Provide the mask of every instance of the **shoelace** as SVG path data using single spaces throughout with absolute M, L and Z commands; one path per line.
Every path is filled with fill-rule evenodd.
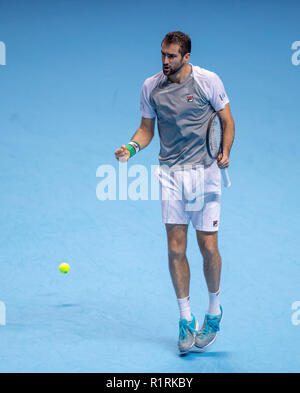
M 205 336 L 206 335 L 208 334 L 210 329 L 211 329 L 212 333 L 215 333 L 219 331 L 219 324 L 218 320 L 209 318 L 207 318 L 206 326 L 205 327 L 201 332 L 200 334 Z
M 186 320 L 183 320 L 179 322 L 180 328 L 179 336 L 181 339 L 185 339 L 187 336 L 186 329 L 187 329 L 192 333 L 197 333 L 197 331 L 188 324 Z

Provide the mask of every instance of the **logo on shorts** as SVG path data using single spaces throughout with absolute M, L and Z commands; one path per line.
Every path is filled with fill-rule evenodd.
M 213 227 L 217 227 L 218 225 L 218 220 L 214 220 L 216 221 L 213 221 Z
M 191 94 L 190 96 L 187 96 L 187 102 L 193 102 L 194 98 Z

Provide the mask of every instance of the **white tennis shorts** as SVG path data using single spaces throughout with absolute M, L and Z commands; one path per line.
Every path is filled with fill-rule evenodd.
M 221 181 L 221 174 L 216 161 L 209 167 L 205 168 L 201 165 L 189 165 L 175 167 L 159 166 L 157 172 L 160 185 L 160 196 L 162 211 L 162 219 L 164 224 L 188 224 L 192 221 L 193 226 L 196 230 L 213 232 L 218 231 L 220 219 Z

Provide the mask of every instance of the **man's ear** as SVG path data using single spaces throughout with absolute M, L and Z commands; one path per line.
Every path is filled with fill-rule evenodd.
M 191 54 L 190 53 L 186 53 L 188 54 L 185 54 L 184 59 L 187 63 L 190 58 Z

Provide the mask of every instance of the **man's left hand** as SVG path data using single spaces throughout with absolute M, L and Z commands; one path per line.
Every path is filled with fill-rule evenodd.
M 224 154 L 219 154 L 218 159 L 217 157 L 217 162 L 220 169 L 223 169 L 229 167 L 229 155 L 225 152 L 222 153 Z

